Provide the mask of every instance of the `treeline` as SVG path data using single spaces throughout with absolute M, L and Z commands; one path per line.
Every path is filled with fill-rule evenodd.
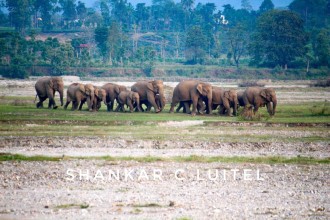
M 271 0 L 264 0 L 258 10 L 253 10 L 248 0 L 242 0 L 242 9 L 236 9 L 228 4 L 223 6 L 223 10 L 218 10 L 213 2 L 204 4 L 198 3 L 195 7 L 194 0 L 182 0 L 176 4 L 173 0 L 153 0 L 151 7 L 139 2 L 135 7 L 125 0 L 101 0 L 92 8 L 87 8 L 84 3 L 74 0 L 6 0 L 0 5 L 9 12 L 0 11 L 0 23 L 2 27 L 0 35 L 0 54 L 2 67 L 7 67 L 0 74 L 11 77 L 18 77 L 23 78 L 27 76 L 27 69 L 32 69 L 33 75 L 35 66 L 46 66 L 51 67 L 51 75 L 58 75 L 65 74 L 69 67 L 104 67 L 108 66 L 133 67 L 141 67 L 146 75 L 150 75 L 155 63 L 159 62 L 227 66 L 233 66 L 248 65 L 258 67 L 276 68 L 284 71 L 288 68 L 303 68 L 308 72 L 313 68 L 330 68 L 330 28 L 329 24 L 330 10 L 330 0 L 295 0 L 285 9 L 274 9 L 274 5 Z M 61 43 L 57 38 L 49 38 L 44 41 L 37 40 L 36 35 L 55 32 L 72 34 L 72 38 L 69 42 Z M 16 31 L 9 31 L 7 27 L 12 27 Z

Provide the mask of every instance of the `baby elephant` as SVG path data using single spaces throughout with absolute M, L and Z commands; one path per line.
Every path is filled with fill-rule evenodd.
M 138 93 L 136 92 L 129 91 L 127 90 L 128 91 L 123 91 L 119 93 L 118 98 L 118 105 L 115 111 L 125 111 L 125 106 L 124 108 L 125 103 L 130 109 L 130 112 L 133 112 L 134 108 L 134 104 L 135 106 L 136 104 L 138 111 L 141 111 L 140 104 L 140 98 Z

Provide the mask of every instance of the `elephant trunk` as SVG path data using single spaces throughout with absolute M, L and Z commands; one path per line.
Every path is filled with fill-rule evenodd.
M 159 108 L 160 106 L 160 110 L 163 110 L 165 106 L 166 102 L 165 104 L 166 99 L 165 98 L 164 91 L 162 90 L 160 91 L 159 92 L 160 104 Z
M 233 109 L 233 115 L 236 116 L 237 115 L 238 101 L 236 98 L 233 102 L 233 107 L 232 105 Z
M 90 98 L 90 102 L 88 108 L 89 106 L 89 111 L 93 111 L 93 106 L 95 97 L 96 96 L 92 94 L 95 92 L 92 92 Z
M 138 99 L 137 98 L 135 102 L 136 106 L 136 107 L 138 111 L 138 112 L 142 112 L 141 108 L 140 107 L 140 100 Z
M 272 115 L 276 115 L 275 114 L 277 103 L 277 98 L 275 98 L 277 97 L 273 98 L 272 103 L 273 101 L 273 106 Z
M 211 114 L 212 112 L 212 92 L 210 92 L 207 97 L 207 103 L 208 107 L 207 114 Z
M 63 92 L 64 94 L 63 89 L 62 89 L 58 91 L 60 95 L 60 98 L 61 106 L 63 106 Z

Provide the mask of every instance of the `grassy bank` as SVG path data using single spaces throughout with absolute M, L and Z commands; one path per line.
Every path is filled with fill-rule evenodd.
M 0 136 L 4 137 L 13 136 L 22 136 L 37 137 L 43 136 L 88 137 L 97 136 L 103 138 L 109 137 L 130 140 L 136 140 L 203 141 L 240 142 L 289 142 L 304 141 L 308 142 L 317 141 L 330 141 L 328 129 L 330 122 L 330 115 L 329 106 L 324 103 L 312 103 L 280 105 L 275 117 L 269 117 L 264 107 L 260 111 L 260 116 L 250 122 L 239 116 L 235 117 L 218 116 L 215 110 L 212 115 L 198 115 L 194 117 L 181 113 L 168 113 L 169 104 L 162 113 L 157 114 L 153 113 L 123 113 L 107 112 L 103 105 L 99 112 L 77 111 L 65 110 L 61 108 L 54 110 L 50 109 L 36 109 L 32 101 L 25 97 L 5 97 L 0 100 Z
M 301 156 L 293 157 L 271 156 L 269 157 L 249 157 L 235 156 L 231 157 L 215 156 L 210 157 L 204 156 L 197 156 L 195 155 L 183 157 L 154 157 L 150 156 L 138 157 L 133 157 L 129 156 L 125 157 L 99 156 L 101 157 L 69 157 L 65 156 L 61 157 L 51 157 L 39 155 L 37 156 L 28 156 L 17 154 L 0 154 L 0 161 L 52 161 L 75 160 L 79 159 L 88 160 L 93 160 L 116 161 L 134 161 L 146 163 L 159 162 L 172 162 L 185 163 L 189 162 L 208 163 L 242 163 L 265 164 L 330 164 L 330 158 L 324 158 L 324 159 L 308 157 L 299 157 Z

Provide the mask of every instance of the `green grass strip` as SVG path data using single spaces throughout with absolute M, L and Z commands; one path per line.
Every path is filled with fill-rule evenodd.
M 42 156 L 38 155 L 34 156 L 27 156 L 18 154 L 0 153 L 0 161 L 52 161 L 75 160 L 79 159 L 82 160 L 94 160 L 117 161 L 135 161 L 143 163 L 162 162 L 172 162 L 185 163 L 189 162 L 208 163 L 214 163 L 218 162 L 225 163 L 243 163 L 266 164 L 330 164 L 330 158 L 319 158 L 296 156 L 298 157 L 269 156 L 267 157 L 253 157 L 235 156 L 231 157 L 219 156 L 198 156 L 194 155 L 182 157 L 183 156 L 169 157 L 156 157 L 152 156 L 136 157 L 129 156 L 125 157 L 101 156 L 93 157 L 95 156 L 77 157 L 66 156 L 58 157 Z

